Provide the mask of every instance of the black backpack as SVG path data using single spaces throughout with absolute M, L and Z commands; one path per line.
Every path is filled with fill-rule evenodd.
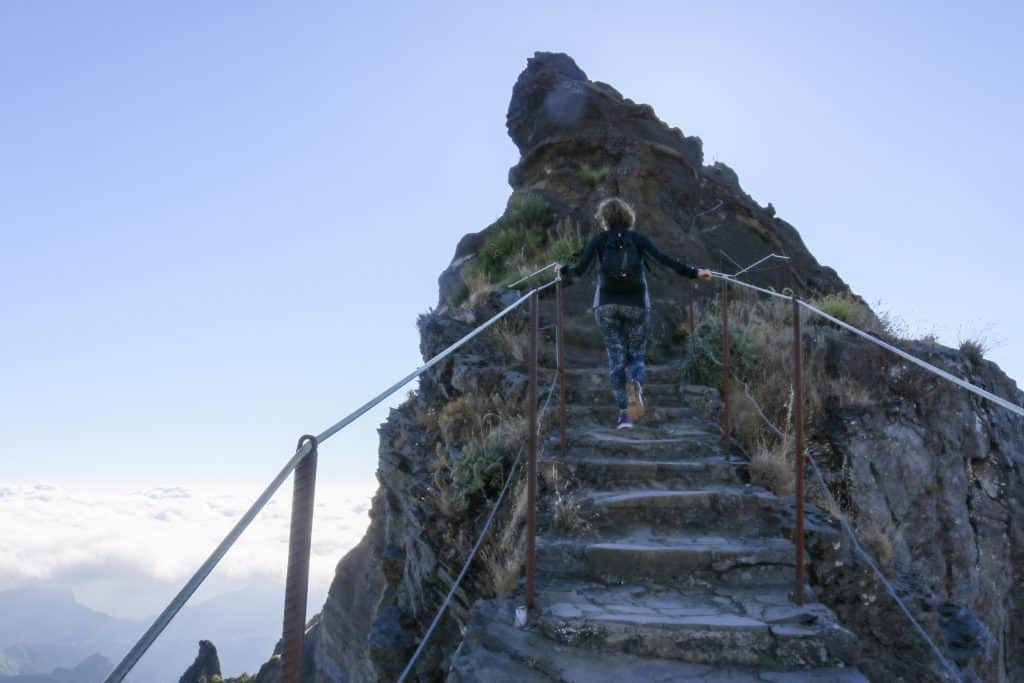
M 621 233 L 609 232 L 599 255 L 600 267 L 604 288 L 609 291 L 616 292 L 633 292 L 643 288 L 643 259 L 632 231 L 627 230 Z

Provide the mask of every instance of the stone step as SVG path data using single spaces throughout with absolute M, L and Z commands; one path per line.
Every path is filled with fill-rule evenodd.
M 722 454 L 724 450 L 723 438 L 717 428 L 704 421 L 692 420 L 660 425 L 641 424 L 633 430 L 617 430 L 612 426 L 579 425 L 570 421 L 567 432 L 568 456 L 581 458 L 590 457 L 613 457 L 652 461 L 661 461 L 700 458 Z M 560 441 L 556 430 L 550 436 L 546 445 L 546 453 L 556 453 Z
M 559 457 L 557 447 L 548 447 L 549 456 L 539 460 L 540 473 L 545 482 L 553 488 L 557 486 L 561 488 L 581 486 L 600 488 L 630 487 L 657 482 L 666 487 L 677 488 L 723 483 L 743 483 L 747 478 L 747 460 L 737 457 L 713 456 L 683 460 L 656 460 L 628 459 L 600 455 Z
M 584 490 L 572 496 L 582 516 L 595 531 L 627 533 L 661 531 L 693 531 L 701 533 L 719 533 L 734 532 L 746 535 L 780 536 L 785 519 L 780 499 L 769 491 L 750 485 L 735 485 L 711 485 L 703 488 L 675 489 L 663 486 L 615 490 Z
M 691 408 L 682 404 L 668 405 L 648 403 L 644 415 L 636 421 L 636 426 L 651 426 L 655 427 L 670 424 L 680 424 L 694 426 L 698 424 L 702 426 L 705 421 Z M 577 426 L 596 425 L 615 425 L 617 421 L 619 410 L 610 397 L 601 406 L 590 406 L 571 403 L 567 405 L 567 416 L 570 424 Z
M 611 585 L 547 582 L 537 593 L 539 629 L 550 639 L 567 645 L 608 652 L 623 652 L 639 656 L 675 659 L 701 664 L 803 668 L 840 665 L 854 660 L 858 650 L 855 636 L 837 624 L 829 609 L 817 602 L 800 606 L 791 603 L 784 589 L 677 589 L 647 585 Z
M 548 638 L 537 628 L 520 629 L 513 626 L 515 605 L 523 603 L 520 595 L 504 599 L 478 601 L 473 608 L 464 638 L 452 661 L 447 683 L 545 683 L 556 681 L 563 683 L 680 683 L 691 681 L 712 683 L 867 683 L 867 679 L 854 668 L 822 668 L 798 669 L 712 666 L 689 663 L 677 660 L 635 656 L 619 652 L 608 653 L 569 646 Z
M 603 364 L 580 366 L 567 364 L 565 372 L 567 388 L 576 389 L 591 386 L 607 386 L 609 381 L 608 368 Z M 681 364 L 655 364 L 646 366 L 646 374 L 645 381 L 653 383 L 671 383 L 679 385 L 684 384 L 685 378 Z
M 582 383 L 570 387 L 567 381 L 566 397 L 568 402 L 582 406 L 604 406 L 610 403 L 613 399 L 610 381 L 606 375 L 602 382 Z M 683 385 L 669 382 L 646 382 L 642 385 L 644 401 L 652 405 L 683 406 Z
M 599 536 L 563 538 L 548 534 L 539 535 L 537 541 L 537 561 L 539 570 L 553 577 L 610 582 L 640 582 L 651 581 L 681 585 L 786 586 L 793 582 L 795 547 L 785 538 L 768 538 L 646 533 L 637 532 L 628 536 Z

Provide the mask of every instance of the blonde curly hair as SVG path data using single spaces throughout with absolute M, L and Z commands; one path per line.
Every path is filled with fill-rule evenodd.
M 598 205 L 595 215 L 595 219 L 605 230 L 609 230 L 612 225 L 624 224 L 628 228 L 632 228 L 635 223 L 635 213 L 632 207 L 625 201 L 617 197 L 610 197 L 601 201 Z

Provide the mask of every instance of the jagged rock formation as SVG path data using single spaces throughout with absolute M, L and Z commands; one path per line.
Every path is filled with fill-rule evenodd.
M 199 652 L 194 662 L 179 679 L 179 683 L 213 683 L 214 677 L 221 678 L 221 666 L 216 648 L 210 641 L 202 640 L 199 644 Z
M 952 659 L 969 670 L 964 680 L 1017 681 L 1024 676 L 1024 420 L 903 362 L 895 362 L 863 343 L 845 339 L 822 343 L 836 367 L 860 367 L 866 383 L 882 387 L 883 400 L 871 406 L 832 410 L 819 433 L 819 460 L 826 466 L 832 489 L 843 499 L 863 536 L 876 541 L 874 549 L 916 615 Z M 873 680 L 923 680 L 922 670 L 938 671 L 936 660 L 894 611 L 877 581 L 861 566 L 823 544 L 815 546 L 814 580 L 845 623 L 857 629 L 866 647 L 861 661 L 865 670 L 877 672 Z M 924 341 L 911 346 L 908 351 L 1019 405 L 1024 405 L 1024 393 L 993 363 Z
M 542 546 L 541 622 L 534 632 L 509 628 L 515 593 L 503 599 L 491 565 L 472 570 L 415 671 L 416 680 L 554 680 L 746 680 L 856 680 L 943 681 L 940 667 L 825 513 L 812 508 L 809 523 L 810 583 L 817 603 L 801 611 L 787 604 L 784 585 L 793 557 L 787 535 L 791 500 L 747 485 L 741 454 L 712 436 L 718 394 L 667 371 L 650 386 L 654 411 L 647 435 L 682 439 L 660 447 L 617 441 L 598 427 L 613 416 L 593 406 L 604 401 L 600 342 L 590 315 L 592 288 L 584 283 L 565 290 L 567 355 L 573 372 L 572 458 L 547 462 L 545 501 L 569 495 L 593 529 L 560 535 L 549 516 Z M 822 419 L 808 429 L 832 489 L 916 616 L 969 679 L 1004 683 L 1024 677 L 1024 421 L 980 401 L 827 326 L 808 326 L 805 346 L 824 354 L 827 379 L 872 388 L 870 402 L 853 407 L 828 396 Z M 691 263 L 731 271 L 773 252 L 791 259 L 747 274 L 747 281 L 808 296 L 847 290 L 837 273 L 815 261 L 794 228 L 742 191 L 737 174 L 723 164 L 704 166 L 700 140 L 663 124 L 648 105 L 636 104 L 605 84 L 592 81 L 565 55 L 537 53 L 515 84 L 506 124 L 522 158 L 510 171 L 510 209 L 528 197 L 541 198 L 553 211 L 547 230 L 576 225 L 586 236 L 595 229 L 591 216 L 600 198 L 618 194 L 635 204 L 639 226 L 667 251 Z M 340 563 L 318 626 L 309 636 L 316 681 L 394 681 L 457 575 L 486 507 L 486 499 L 454 513 L 438 481 L 460 452 L 442 418 L 454 403 L 483 395 L 521 406 L 526 378 L 495 341 L 483 335 L 422 379 L 419 390 L 381 426 L 379 482 L 367 535 Z M 450 267 L 441 275 L 439 307 L 420 320 L 422 355 L 429 358 L 467 332 L 509 300 L 493 290 L 469 297 L 470 270 L 501 224 L 461 239 Z M 677 330 L 690 297 L 707 302 L 718 288 L 687 286 L 670 274 L 651 278 L 654 330 L 652 356 L 679 358 Z M 1015 402 L 1024 403 L 1024 395 L 994 364 L 922 342 L 909 350 Z M 518 490 L 491 534 L 512 550 L 521 546 Z M 551 302 L 543 303 L 542 324 L 552 319 Z

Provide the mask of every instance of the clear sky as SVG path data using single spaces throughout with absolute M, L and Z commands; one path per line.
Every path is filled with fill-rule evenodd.
M 1020 211 L 1024 57 L 1021 4 L 891 3 L 568 2 L 465 3 L 237 2 L 59 2 L 6 0 L 0 6 L 0 296 L 0 483 L 128 481 L 142 490 L 230 479 L 268 481 L 287 458 L 300 434 L 323 429 L 420 363 L 415 317 L 436 303 L 436 280 L 463 234 L 481 229 L 502 213 L 509 192 L 507 170 L 519 157 L 503 126 L 512 84 L 535 50 L 566 51 L 595 80 L 606 81 L 705 143 L 706 160 L 730 163 L 747 191 L 796 226 L 819 261 L 834 267 L 856 292 L 953 345 L 960 335 L 982 334 L 1002 344 L 989 354 L 1013 376 L 1024 376 L 1024 325 L 1019 314 Z M 384 406 L 323 448 L 322 478 L 366 481 L 376 468 L 376 427 L 387 414 Z

